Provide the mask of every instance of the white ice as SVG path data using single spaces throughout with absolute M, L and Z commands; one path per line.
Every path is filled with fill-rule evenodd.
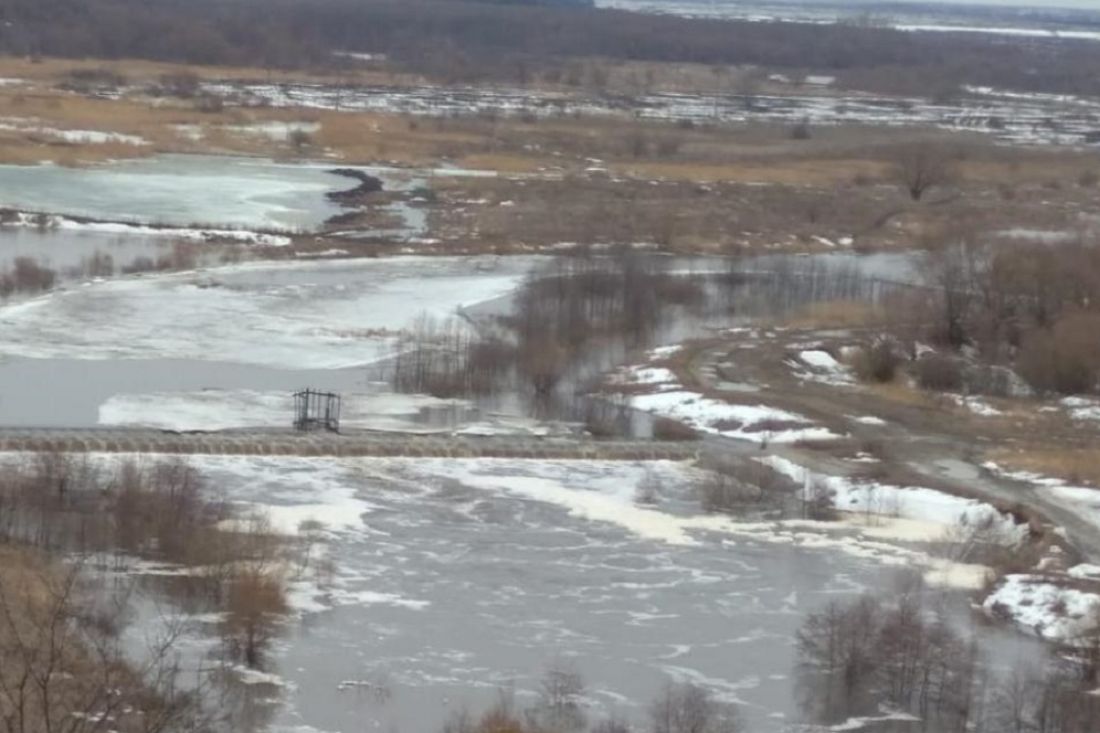
M 194 359 L 302 369 L 331 369 L 369 364 L 394 354 L 399 330 L 413 322 L 422 312 L 443 319 L 454 315 L 462 308 L 504 296 L 517 286 L 531 263 L 519 260 L 402 258 L 398 259 L 239 264 L 202 272 L 127 278 L 95 283 L 77 289 L 56 291 L 32 300 L 0 307 L 0 323 L 5 335 L 0 354 L 37 358 L 104 359 Z

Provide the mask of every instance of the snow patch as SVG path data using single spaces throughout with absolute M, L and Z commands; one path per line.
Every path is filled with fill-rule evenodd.
M 635 409 L 682 422 L 697 430 L 736 439 L 758 441 L 764 439 L 779 443 L 791 443 L 806 440 L 829 440 L 841 437 L 826 428 L 815 426 L 804 416 L 783 410 L 762 405 L 744 405 L 721 402 L 691 391 L 675 390 L 653 394 L 637 395 L 630 398 L 630 403 Z
M 1058 585 L 1040 576 L 1016 574 L 1006 576 L 1003 582 L 983 603 L 984 610 L 991 616 L 1008 620 L 1042 638 L 1055 641 L 1071 641 L 1100 626 L 1100 594 L 1087 592 Z

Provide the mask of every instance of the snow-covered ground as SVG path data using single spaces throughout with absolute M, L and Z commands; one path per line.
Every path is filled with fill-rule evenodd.
M 44 126 L 37 120 L 22 118 L 10 118 L 0 118 L 0 132 L 12 132 L 42 136 L 58 141 L 73 144 L 86 144 L 90 145 L 117 144 L 140 146 L 148 145 L 148 141 L 138 136 L 111 132 L 75 129 L 61 129 Z
M 791 95 L 756 94 L 751 109 L 736 95 L 654 93 L 636 99 L 630 113 L 646 119 L 712 121 L 716 116 L 726 123 L 796 124 L 804 121 L 813 126 L 849 124 L 895 127 L 936 127 L 947 130 L 982 133 L 1007 143 L 1087 146 L 1100 108 L 1099 101 L 1076 97 L 1013 93 L 985 87 L 968 87 L 970 97 L 946 104 L 919 98 L 883 98 L 823 93 L 820 87 L 809 84 L 801 88 L 792 87 Z M 491 90 L 468 87 L 347 88 L 317 84 L 213 83 L 204 86 L 204 90 L 240 105 L 291 108 L 359 110 L 442 117 L 489 113 L 508 115 L 527 114 L 550 117 L 575 115 L 616 116 L 624 113 L 622 100 L 497 86 Z
M 685 17 L 726 19 L 765 23 L 790 22 L 830 25 L 864 17 L 857 2 L 842 8 L 840 3 L 823 4 L 760 0 L 749 2 L 725 2 L 713 0 L 596 0 L 597 6 L 638 12 L 676 15 Z M 1100 41 L 1100 32 L 1086 28 L 1067 27 L 1050 27 L 1041 23 L 1026 25 L 1028 18 L 1014 15 L 1006 23 L 990 16 L 968 17 L 952 12 L 951 3 L 944 3 L 944 12 L 937 13 L 934 3 L 895 4 L 887 15 L 878 16 L 876 7 L 874 20 L 897 30 L 914 33 L 967 33 L 1015 38 L 1079 41 Z M 984 3 L 976 0 L 964 3 L 972 8 L 979 5 L 993 5 L 1004 8 L 1012 4 L 1003 0 L 992 0 Z M 1052 4 L 1061 9 L 1074 6 L 1071 0 L 1061 0 Z M 1077 6 L 1091 10 L 1096 8 L 1081 1 Z
M 1061 405 L 1066 408 L 1071 418 L 1080 421 L 1100 421 L 1100 401 L 1081 397 L 1068 397 L 1061 400 Z
M 16 227 L 47 231 L 57 230 L 69 232 L 108 235 L 116 235 L 120 237 L 161 237 L 167 239 L 205 242 L 216 241 L 229 241 L 267 246 L 288 246 L 292 240 L 289 236 L 238 229 L 199 228 L 189 227 L 160 227 L 120 222 L 90 221 L 78 221 L 69 217 L 49 214 L 37 215 L 24 212 L 16 212 L 13 218 L 2 223 L 0 227 Z
M 806 381 L 812 381 L 837 386 L 847 386 L 855 383 L 855 379 L 851 369 L 837 360 L 831 353 L 821 349 L 808 349 L 799 351 L 797 360 L 793 360 L 789 362 L 795 376 Z
M 840 437 L 829 429 L 815 425 L 807 418 L 801 415 L 769 406 L 736 404 L 716 400 L 691 391 L 676 390 L 651 394 L 636 395 L 629 398 L 630 406 L 642 411 L 681 422 L 699 431 L 742 440 L 788 443 L 811 440 L 828 440 Z
M 1003 415 L 1004 413 L 991 405 L 981 397 L 972 395 L 948 395 L 956 404 L 981 417 L 998 417 Z
M 1100 489 L 1084 486 L 1074 486 L 1063 480 L 1026 471 L 1013 471 L 1005 469 L 994 462 L 985 462 L 982 467 L 995 475 L 1002 476 L 1008 479 L 1032 485 L 1035 489 L 1054 501 L 1077 513 L 1079 517 L 1100 528 Z
M 192 359 L 304 369 L 332 369 L 369 364 L 394 354 L 400 331 L 424 313 L 439 319 L 455 316 L 459 309 L 505 296 L 515 288 L 533 263 L 529 260 L 482 258 L 410 258 L 332 262 L 246 263 L 197 272 L 118 279 L 55 292 L 24 302 L 0 307 L 0 324 L 5 334 L 0 353 L 33 358 L 102 359 Z
M 840 437 L 829 429 L 815 425 L 806 416 L 764 405 L 738 404 L 717 400 L 686 389 L 682 386 L 674 373 L 662 366 L 630 366 L 619 369 L 608 377 L 608 384 L 613 388 L 625 388 L 628 392 L 635 388 L 644 388 L 646 393 L 630 394 L 626 400 L 635 409 L 682 423 L 698 431 L 730 438 L 760 442 L 791 443 L 806 440 L 828 440 Z M 652 359 L 660 359 L 675 353 L 670 351 L 650 353 Z
M 1042 638 L 1056 641 L 1071 642 L 1100 626 L 1100 583 L 1095 592 L 1082 591 L 1051 580 L 1042 576 L 1016 574 L 1006 576 L 1001 583 L 984 602 L 983 607 L 987 613 L 995 617 L 1011 621 L 1018 626 Z
M 1027 524 L 1017 524 L 1011 516 L 1000 512 L 993 506 L 983 502 L 959 497 L 922 487 L 900 487 L 868 480 L 818 474 L 780 456 L 769 456 L 758 459 L 801 486 L 823 485 L 831 492 L 837 509 L 848 513 L 895 517 L 925 524 L 925 540 L 942 540 L 946 532 L 958 529 L 988 527 L 994 530 L 994 534 L 1007 544 L 1016 545 L 1025 539 L 1029 530 Z

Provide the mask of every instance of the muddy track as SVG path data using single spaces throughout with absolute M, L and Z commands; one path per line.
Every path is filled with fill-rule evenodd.
M 287 456 L 508 458 L 556 460 L 608 460 L 613 461 L 696 460 L 701 444 L 651 441 L 610 441 L 502 436 L 415 435 L 390 433 L 356 432 L 343 434 L 319 433 L 302 434 L 287 430 L 236 430 L 202 433 L 181 433 L 151 429 L 101 428 L 75 429 L 53 428 L 0 428 L 0 452 L 49 452 L 78 453 L 83 452 L 198 455 L 283 455 Z
M 842 434 L 850 435 L 855 444 L 873 444 L 881 465 L 882 478 L 902 485 L 921 485 L 965 497 L 982 499 L 1003 507 L 1017 506 L 1048 523 L 1063 529 L 1068 542 L 1085 561 L 1100 562 L 1100 529 L 1071 509 L 1049 499 L 1031 485 L 995 475 L 981 466 L 985 450 L 1012 442 L 1016 436 L 977 435 L 965 420 L 958 420 L 941 409 L 923 405 L 891 405 L 855 389 L 806 383 L 793 378 L 774 354 L 766 354 L 768 347 L 741 353 L 745 382 L 768 384 L 755 393 L 726 393 L 713 365 L 727 359 L 728 345 L 705 348 L 692 357 L 683 376 L 691 387 L 738 402 L 762 403 L 797 412 Z M 824 450 L 794 445 L 770 445 L 767 452 L 785 457 L 813 471 L 833 475 L 852 475 L 860 470 L 851 463 Z M 886 413 L 887 425 L 878 426 L 861 425 L 848 417 L 868 413 Z M 1060 435 L 1047 436 L 1072 445 L 1075 435 Z

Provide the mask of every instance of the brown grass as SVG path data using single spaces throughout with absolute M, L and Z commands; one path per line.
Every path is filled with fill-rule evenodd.
M 881 308 L 865 301 L 836 300 L 816 303 L 797 310 L 776 322 L 776 326 L 785 328 L 808 329 L 859 328 L 880 325 L 885 321 L 888 315 Z
M 60 79 L 75 70 L 107 70 L 133 80 L 153 80 L 164 75 L 188 73 L 203 79 L 258 80 L 275 82 L 344 80 L 355 84 L 401 85 L 424 82 L 424 78 L 413 75 L 365 69 L 354 69 L 326 72 L 322 71 L 292 70 L 284 71 L 254 67 L 234 67 L 179 64 L 128 59 L 120 60 L 83 60 L 47 58 L 32 61 L 22 57 L 0 57 L 0 77 L 24 79 L 43 82 L 52 82 Z
M 936 401 L 926 393 L 912 387 L 900 380 L 887 383 L 865 385 L 865 389 L 878 398 L 891 402 L 910 406 L 925 407 L 936 407 Z
M 860 175 L 876 178 L 881 176 L 885 166 L 881 162 L 857 159 L 782 160 L 769 159 L 742 162 L 710 163 L 703 161 L 649 161 L 612 164 L 609 169 L 618 174 L 639 178 L 700 181 L 705 183 L 726 182 L 766 183 L 792 185 L 834 185 L 847 183 Z
M 1067 448 L 1052 446 L 1034 446 L 1017 450 L 1004 448 L 992 450 L 986 454 L 986 459 L 994 462 L 1005 469 L 1031 472 L 1061 479 L 1073 484 L 1086 484 L 1100 488 L 1100 445 L 1084 448 Z

